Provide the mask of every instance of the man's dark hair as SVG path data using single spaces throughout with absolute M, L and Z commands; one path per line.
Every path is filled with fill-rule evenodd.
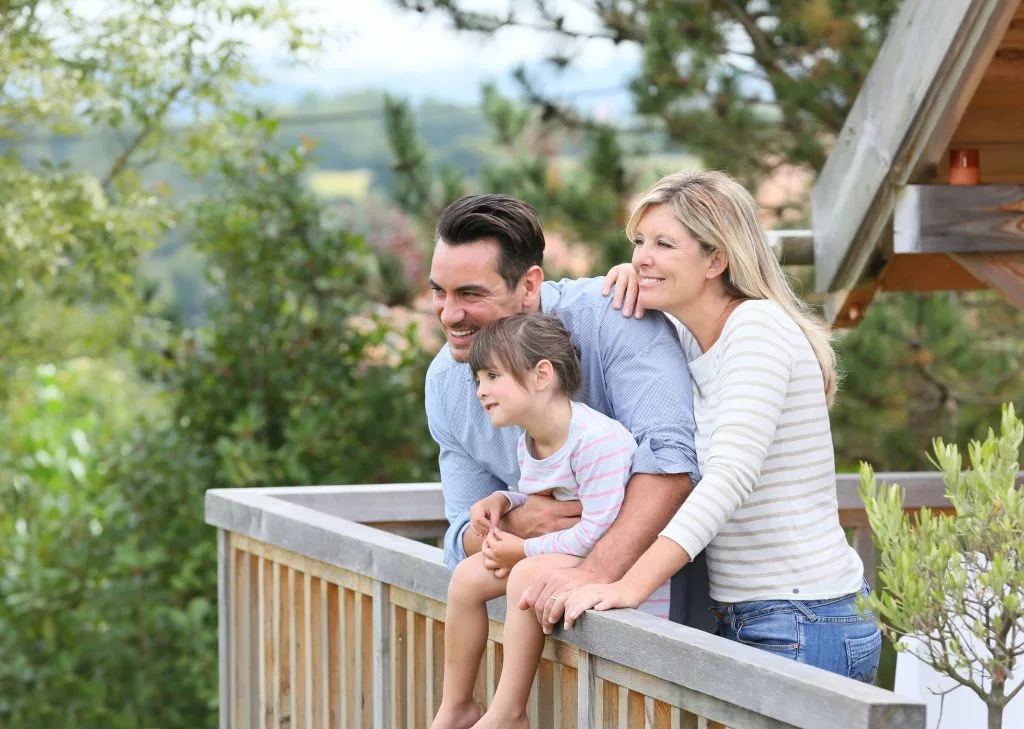
M 498 273 L 510 290 L 514 289 L 530 267 L 542 265 L 545 242 L 540 218 L 535 209 L 529 204 L 510 196 L 497 194 L 485 194 L 464 197 L 450 204 L 441 214 L 436 227 L 435 240 L 452 246 L 474 243 L 489 239 L 495 240 L 499 245 Z
M 505 370 L 523 388 L 526 384 L 526 375 L 542 360 L 549 360 L 556 374 L 560 391 L 571 398 L 584 383 L 579 349 L 572 341 L 570 333 L 557 317 L 537 312 L 518 314 L 498 319 L 488 324 L 477 333 L 470 348 L 469 361 L 471 372 L 475 373 L 497 367 Z

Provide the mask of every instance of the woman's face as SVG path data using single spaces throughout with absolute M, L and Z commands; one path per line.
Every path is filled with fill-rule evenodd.
M 639 303 L 646 308 L 671 312 L 691 302 L 701 294 L 708 283 L 708 274 L 712 264 L 712 257 L 705 254 L 700 245 L 666 205 L 657 205 L 648 209 L 637 227 L 634 237 L 632 264 L 639 277 Z

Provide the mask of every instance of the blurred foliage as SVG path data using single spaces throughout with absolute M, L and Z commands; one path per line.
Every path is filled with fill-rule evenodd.
M 4 137 L 0 174 L 0 543 L 0 725 L 27 729 L 215 726 L 217 706 L 216 560 L 214 531 L 203 522 L 203 493 L 210 487 L 424 480 L 436 476 L 436 454 L 422 419 L 422 378 L 427 362 L 412 328 L 397 327 L 370 295 L 383 289 L 380 264 L 361 238 L 345 231 L 304 187 L 311 144 L 289 144 L 277 135 L 276 123 L 242 107 L 235 95 L 252 65 L 246 39 L 260 29 L 273 30 L 294 57 L 316 46 L 286 5 L 206 0 L 127 0 L 90 9 L 82 3 L 16 1 L 0 7 L 0 136 Z M 208 274 L 201 290 L 210 316 L 198 323 L 186 312 L 167 311 L 163 297 L 140 275 L 140 259 L 171 231 L 188 236 L 192 258 L 181 265 Z M 86 129 L 99 129 L 121 139 L 103 164 L 89 170 L 39 145 L 34 137 Z M 163 164 L 189 172 L 197 185 L 215 191 L 186 206 L 143 172 Z
M 1024 628 L 1024 490 L 1015 485 L 1024 433 L 1024 424 L 1011 405 L 1004 405 L 998 434 L 989 429 L 986 439 L 969 442 L 969 465 L 966 471 L 958 445 L 936 438 L 933 444 L 934 464 L 942 474 L 946 494 L 955 514 L 935 513 L 926 508 L 911 516 L 904 511 L 903 491 L 898 484 L 877 484 L 873 469 L 866 463 L 861 466 L 861 492 L 879 551 L 878 579 L 884 588 L 860 602 L 878 617 L 887 639 L 973 692 L 988 706 L 988 728 L 1001 728 L 1003 709 L 1024 686 L 1008 689 L 1024 650 L 1021 639 Z

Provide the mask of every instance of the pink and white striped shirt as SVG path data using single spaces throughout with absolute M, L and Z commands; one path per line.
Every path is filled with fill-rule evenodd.
M 518 441 L 518 457 L 521 475 L 516 490 L 503 492 L 510 501 L 511 509 L 522 505 L 530 494 L 549 492 L 557 500 L 580 500 L 582 505 L 582 514 L 579 522 L 571 528 L 524 540 L 524 551 L 527 557 L 550 553 L 559 553 L 585 557 L 616 519 L 624 498 L 625 486 L 629 480 L 632 457 L 637 447 L 633 436 L 622 424 L 582 403 L 574 401 L 568 437 L 562 447 L 555 453 L 543 459 L 537 459 L 531 454 L 532 440 L 525 431 Z M 666 581 L 639 609 L 662 618 L 668 618 L 670 591 L 670 583 Z

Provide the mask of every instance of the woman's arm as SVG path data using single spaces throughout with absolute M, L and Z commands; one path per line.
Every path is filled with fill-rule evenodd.
M 608 584 L 589 584 L 575 589 L 566 602 L 564 617 L 564 628 L 570 630 L 578 616 L 588 609 L 606 610 L 616 608 L 635 608 L 642 604 L 656 589 L 690 561 L 690 556 L 674 541 L 665 537 L 660 537 L 637 561 L 619 581 Z
M 639 277 L 631 263 L 623 263 L 612 267 L 606 275 L 602 293 L 605 297 L 611 292 L 614 284 L 614 291 L 612 305 L 614 309 L 622 309 L 622 314 L 627 317 L 631 315 L 638 319 L 642 318 L 647 310 L 638 303 L 639 285 Z

